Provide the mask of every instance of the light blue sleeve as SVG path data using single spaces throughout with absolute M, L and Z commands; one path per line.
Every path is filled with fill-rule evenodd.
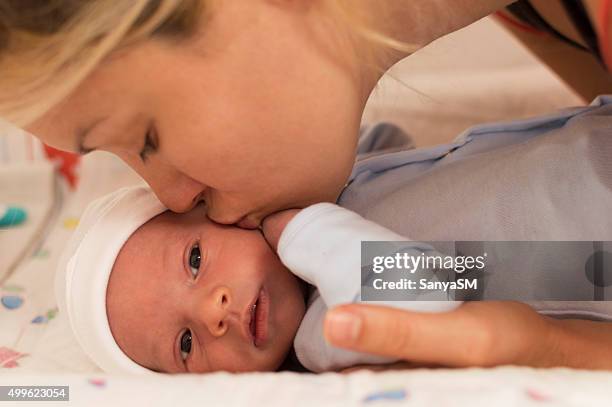
M 383 241 L 398 242 L 390 246 L 390 254 L 400 251 L 415 256 L 436 251 L 432 246 L 424 243 L 412 241 L 382 226 L 367 220 L 354 212 L 331 203 L 319 203 L 303 210 L 291 220 L 283 232 L 279 241 L 278 252 L 281 261 L 297 276 L 317 288 L 325 304 L 329 308 L 342 304 L 361 301 L 361 241 Z M 438 301 L 404 302 L 385 302 L 384 305 L 421 311 L 445 311 L 459 306 L 457 302 Z
M 380 364 L 392 362 L 396 359 L 339 349 L 329 345 L 323 337 L 323 322 L 328 309 L 344 303 L 361 302 L 360 294 L 361 284 L 361 241 L 396 241 L 397 245 L 389 250 L 417 254 L 430 252 L 434 249 L 429 245 L 423 243 L 407 241 L 406 237 L 399 235 L 344 208 L 333 204 L 321 203 L 304 209 L 290 221 L 282 234 L 279 242 L 278 253 L 283 263 L 297 276 L 315 286 L 318 290 L 311 299 L 309 306 L 295 338 L 294 345 L 297 357 L 306 368 L 314 372 L 332 371 L 360 364 Z M 442 312 L 457 307 L 461 302 L 441 301 L 398 301 L 376 303 L 408 310 L 428 312 Z

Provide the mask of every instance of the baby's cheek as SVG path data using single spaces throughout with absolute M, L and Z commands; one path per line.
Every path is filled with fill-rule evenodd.
M 283 339 L 288 345 L 288 347 L 292 346 L 293 341 L 303 318 L 305 313 L 305 304 L 302 292 L 297 285 L 291 290 L 287 290 L 282 307 L 282 317 L 280 322 L 279 320 L 279 326 L 282 332 Z

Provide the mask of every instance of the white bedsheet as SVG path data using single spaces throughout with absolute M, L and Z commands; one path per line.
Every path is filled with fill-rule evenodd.
M 380 373 L 359 372 L 348 375 L 336 374 L 323 374 L 267 373 L 234 375 L 223 373 L 203 375 L 185 375 L 154 378 L 123 377 L 99 375 L 52 375 L 0 376 L 0 385 L 42 385 L 69 386 L 71 405 L 94 406 L 122 406 L 126 405 L 167 406 L 197 405 L 210 406 L 364 406 L 398 405 L 417 406 L 468 406 L 473 407 L 512 406 L 606 406 L 610 404 L 612 374 L 560 369 L 550 370 L 507 368 L 496 369 L 430 370 L 401 371 Z
M 52 164 L 47 162 L 38 162 L 34 163 L 22 163 L 0 164 L 0 203 L 11 205 L 17 205 L 27 211 L 26 221 L 17 227 L 0 229 L 0 246 L 2 253 L 0 257 L 0 283 L 14 270 L 21 258 L 32 254 L 32 252 L 44 237 L 45 227 L 56 201 L 56 185 L 54 178 L 54 169 Z

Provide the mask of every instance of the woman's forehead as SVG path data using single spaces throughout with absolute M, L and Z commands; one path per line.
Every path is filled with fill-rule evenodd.
M 159 85 L 155 77 L 164 73 L 173 59 L 169 47 L 162 47 L 153 41 L 145 41 L 142 45 L 134 46 L 116 53 L 92 71 L 66 96 L 33 122 L 26 126 L 26 130 L 50 144 L 66 150 L 73 150 L 77 143 L 76 136 L 102 119 L 113 118 L 128 111 L 130 115 L 148 110 L 151 100 L 150 93 Z

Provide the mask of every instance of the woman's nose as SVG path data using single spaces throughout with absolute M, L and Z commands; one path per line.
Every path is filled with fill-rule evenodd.
M 215 288 L 212 292 L 206 299 L 205 304 L 200 311 L 205 325 L 211 334 L 216 337 L 223 336 L 227 331 L 229 327 L 230 307 L 232 300 L 229 288 L 225 286 L 220 286 Z
M 181 174 L 175 177 L 158 180 L 152 180 L 149 182 L 155 193 L 165 206 L 174 212 L 181 213 L 187 212 L 194 208 L 203 199 L 206 188 L 204 185 L 196 181 L 191 178 Z

